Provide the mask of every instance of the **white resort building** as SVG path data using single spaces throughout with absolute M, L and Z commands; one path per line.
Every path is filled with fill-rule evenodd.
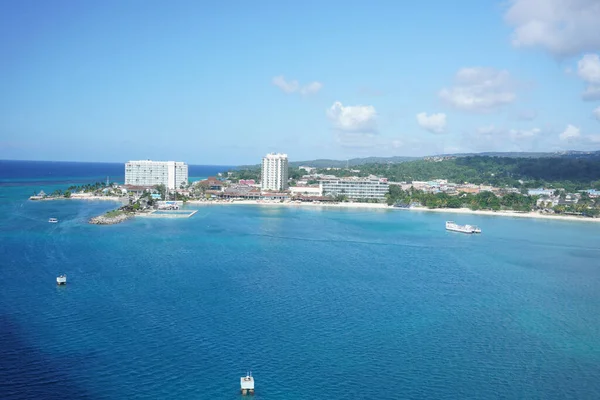
M 383 200 L 389 189 L 388 179 L 371 176 L 367 178 L 359 178 L 355 177 L 347 178 L 333 178 L 323 179 L 319 182 L 323 197 L 329 195 L 334 196 L 343 195 L 352 200 L 359 199 L 372 199 Z
M 287 154 L 271 153 L 265 156 L 262 160 L 261 179 L 261 189 L 266 190 L 285 191 L 288 187 L 288 159 Z
M 177 189 L 183 184 L 188 182 L 188 166 L 184 162 L 140 160 L 141 161 L 130 161 L 125 164 L 125 185 L 144 186 L 151 186 L 163 184 L 169 189 Z

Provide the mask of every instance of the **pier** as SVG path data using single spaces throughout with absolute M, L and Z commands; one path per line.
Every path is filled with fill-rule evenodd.
M 245 377 L 240 377 L 241 393 L 243 395 L 254 395 L 254 379 L 252 376 L 250 371 Z
M 162 218 L 188 218 L 192 216 L 198 212 L 198 210 L 192 210 L 194 211 L 186 210 L 162 210 L 154 210 L 150 212 L 137 214 L 139 216 L 145 217 Z

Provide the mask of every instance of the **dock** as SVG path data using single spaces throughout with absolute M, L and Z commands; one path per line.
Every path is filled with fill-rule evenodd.
M 254 395 L 254 379 L 250 371 L 245 377 L 241 377 L 240 379 L 241 393 L 243 395 Z
M 187 210 L 154 210 L 147 213 L 141 213 L 136 215 L 142 217 L 163 218 L 187 218 L 191 217 L 199 211 L 194 209 L 193 211 Z

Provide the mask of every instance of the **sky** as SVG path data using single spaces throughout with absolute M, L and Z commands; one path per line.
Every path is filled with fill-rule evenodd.
M 173 160 L 197 164 L 256 164 L 268 152 L 287 153 L 292 162 L 322 158 L 339 159 L 372 156 L 420 156 L 463 152 L 600 150 L 600 0 L 530 0 L 314 1 L 200 1 L 106 0 L 99 2 L 73 0 L 33 1 L 0 1 L 0 159 L 121 162 L 138 159 Z

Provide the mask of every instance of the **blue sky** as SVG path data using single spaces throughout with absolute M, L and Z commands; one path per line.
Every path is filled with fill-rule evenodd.
M 0 2 L 0 159 L 99 161 L 125 161 L 129 159 L 181 160 L 194 164 L 256 164 L 266 152 L 286 152 L 292 160 L 373 156 L 418 156 L 452 152 L 600 150 L 600 7 L 598 0 L 426 1 L 252 1 L 90 1 Z

